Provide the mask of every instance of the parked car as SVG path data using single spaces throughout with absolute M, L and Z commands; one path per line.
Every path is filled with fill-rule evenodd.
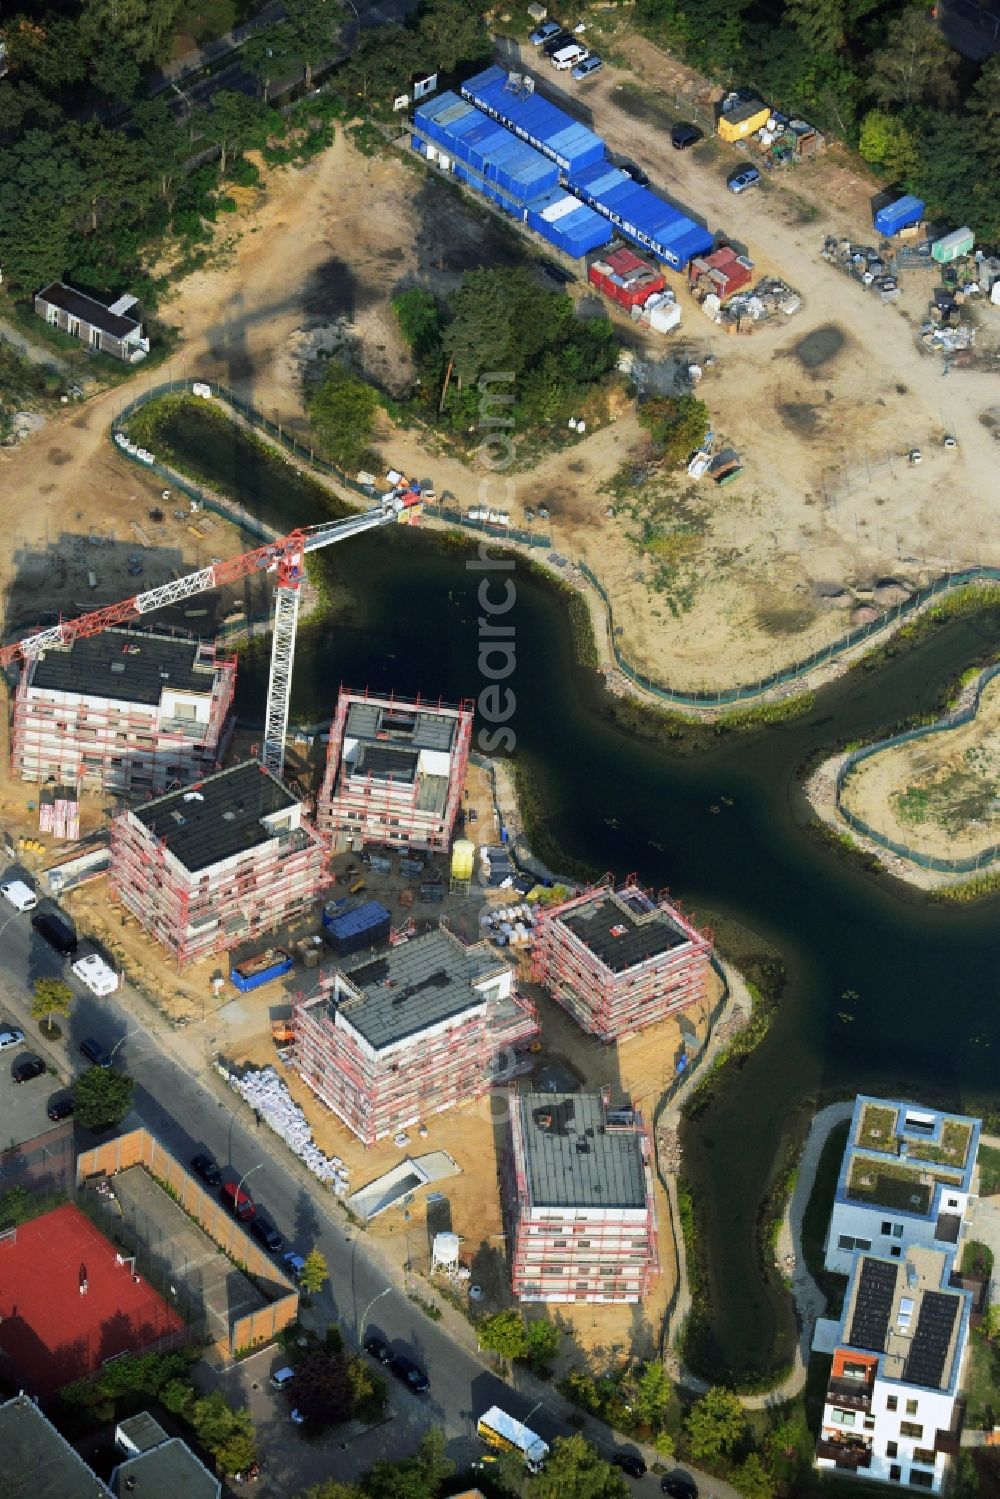
M 366 1338 L 364 1342 L 365 1351 L 383 1365 L 391 1365 L 395 1360 L 395 1355 L 385 1340 L 379 1336 L 373 1334 Z
M 61 1121 L 73 1115 L 74 1109 L 74 1102 L 71 1095 L 65 1095 L 49 1102 L 47 1113 L 49 1119 L 55 1122 Z
M 222 1180 L 221 1171 L 214 1159 L 208 1154 L 201 1153 L 192 1158 L 190 1164 L 193 1171 L 209 1186 L 219 1186 Z
M 556 71 L 568 71 L 588 56 L 587 49 L 575 40 L 571 40 L 566 46 L 552 54 L 549 60 Z
M 117 991 L 119 980 L 115 971 L 99 954 L 93 953 L 75 961 L 71 966 L 72 972 L 99 998 Z
M 231 1214 L 242 1222 L 250 1222 L 256 1214 L 256 1208 L 250 1195 L 235 1183 L 225 1183 L 220 1190 L 219 1196 L 222 1203 Z
M 580 81 L 597 72 L 603 67 L 603 60 L 596 53 L 591 53 L 580 61 L 571 71 L 571 78 L 576 81 Z
M 80 1045 L 80 1052 L 95 1066 L 103 1068 L 110 1068 L 112 1064 L 111 1056 L 98 1041 L 92 1038 L 86 1038 Z
M 544 259 L 539 262 L 540 268 L 545 275 L 558 284 L 563 285 L 574 283 L 576 278 L 566 269 L 550 261 Z M 470 809 L 470 820 L 475 820 L 474 809 Z
M 36 912 L 31 919 L 31 924 L 34 930 L 59 953 L 64 957 L 74 955 L 78 947 L 78 940 L 75 932 L 67 920 L 58 911 Z
M 729 180 L 728 185 L 730 191 L 738 194 L 757 184 L 761 179 L 761 171 L 755 167 L 747 167 Z
M 276 1253 L 281 1250 L 284 1242 L 282 1237 L 271 1222 L 256 1215 L 250 1224 L 250 1232 L 262 1245 L 272 1253 Z
M 632 1478 L 640 1479 L 647 1473 L 646 1463 L 640 1455 L 626 1452 L 615 1452 L 609 1459 L 610 1463 Z
M 46 1066 L 43 1060 L 36 1055 L 29 1053 L 17 1059 L 14 1063 L 12 1069 L 12 1076 L 14 1081 L 19 1084 L 34 1079 L 46 1073 Z
M 553 20 L 546 20 L 529 35 L 529 42 L 536 47 L 541 46 L 552 38 L 560 34 L 563 29 L 561 23 Z
M 404 1355 L 395 1355 L 389 1367 L 392 1373 L 416 1393 L 425 1393 L 429 1388 L 429 1379 L 417 1364 Z
M 622 161 L 618 163 L 619 169 L 632 179 L 637 185 L 645 187 L 650 185 L 650 177 L 644 170 L 632 162 L 626 161 Z
M 305 1258 L 294 1251 L 287 1251 L 282 1255 L 281 1264 L 293 1280 L 297 1282 L 305 1264 Z
M 678 150 L 688 149 L 698 142 L 703 138 L 703 132 L 695 125 L 689 122 L 676 122 L 671 130 L 671 142 L 673 147 Z
M 21 1045 L 25 1040 L 24 1034 L 21 1030 L 14 1028 L 11 1028 L 0 1031 L 0 1050 L 3 1050 Z
M 544 54 L 550 58 L 556 53 L 573 42 L 574 38 L 571 32 L 561 29 L 558 33 L 551 37 L 544 43 L 543 50 Z
M 13 880 L 0 884 L 0 894 L 20 912 L 26 912 L 35 908 L 38 903 L 37 895 L 26 883 L 20 880 Z
M 685 1473 L 676 1472 L 663 1476 L 661 1484 L 661 1492 L 668 1495 L 673 1499 L 698 1499 L 698 1488 L 693 1479 Z
M 284 1366 L 275 1371 L 270 1377 L 270 1384 L 276 1390 L 281 1391 L 285 1389 L 295 1377 L 295 1370 L 289 1366 Z

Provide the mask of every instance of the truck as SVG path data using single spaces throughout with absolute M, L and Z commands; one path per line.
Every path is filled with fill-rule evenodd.
M 549 1454 L 549 1447 L 537 1434 L 499 1407 L 493 1406 L 478 1419 L 477 1432 L 481 1440 L 489 1446 L 500 1451 L 516 1451 L 520 1453 L 529 1472 L 536 1473 L 540 1471 Z

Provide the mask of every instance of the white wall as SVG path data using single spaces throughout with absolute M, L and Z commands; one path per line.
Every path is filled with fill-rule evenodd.
M 905 1258 L 906 1248 L 919 1247 L 942 1250 L 953 1247 L 938 1241 L 934 1237 L 938 1209 L 936 1202 L 930 1217 L 924 1218 L 903 1214 L 886 1207 L 871 1207 L 855 1202 L 835 1203 L 832 1214 L 825 1259 L 826 1269 L 847 1276 L 853 1268 L 854 1248 L 840 1248 L 838 1242 L 841 1236 L 870 1240 L 872 1253 L 888 1257 L 893 1247 L 902 1248 L 902 1254 L 893 1258 Z M 964 1213 L 967 1203 L 967 1195 L 947 1187 L 939 1200 L 944 1211 Z M 902 1235 L 883 1234 L 882 1227 L 885 1222 L 903 1228 Z M 957 1209 L 948 1205 L 957 1200 Z

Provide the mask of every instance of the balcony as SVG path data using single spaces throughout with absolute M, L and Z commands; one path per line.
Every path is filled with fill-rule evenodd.
M 835 1377 L 830 1379 L 827 1389 L 826 1401 L 842 1408 L 869 1412 L 871 1407 L 872 1386 L 865 1381 Z
M 869 1468 L 872 1460 L 872 1450 L 858 1439 L 838 1439 L 830 1437 L 821 1437 L 817 1443 L 816 1452 L 817 1458 L 832 1461 L 840 1468 L 852 1471 Z

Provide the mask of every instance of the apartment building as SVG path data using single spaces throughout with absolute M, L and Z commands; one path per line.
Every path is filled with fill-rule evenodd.
M 129 798 L 145 797 L 197 778 L 218 768 L 232 729 L 231 711 L 236 679 L 236 658 L 218 653 L 213 645 L 135 630 L 109 629 L 100 634 L 76 639 L 69 646 L 48 648 L 25 664 L 15 693 L 11 736 L 13 773 L 23 780 L 80 785 Z
M 906 1101 L 859 1096 L 855 1104 L 835 1197 L 825 1255 L 826 1269 L 842 1274 L 850 1274 L 858 1250 L 899 1260 L 912 1245 L 947 1250 L 958 1244 L 969 1205 L 981 1129 L 978 1119 L 935 1110 Z
M 321 840 L 303 816 L 302 803 L 258 761 L 247 761 L 123 813 L 111 823 L 109 892 L 182 964 L 229 949 L 299 917 L 317 898 L 324 879 L 325 853 Z
M 455 706 L 341 690 L 330 735 L 324 777 L 317 804 L 317 824 L 338 851 L 374 845 L 442 852 L 447 851 L 464 784 L 470 746 L 474 704 L 469 700 Z
M 904 1248 L 899 1259 L 862 1252 L 855 1256 L 837 1340 L 816 1449 L 816 1466 L 872 1480 L 940 1492 L 945 1486 L 952 1457 L 960 1450 L 960 1410 L 958 1401 L 969 1334 L 971 1294 L 951 1285 L 955 1253 L 915 1246 Z
M 294 1006 L 295 1063 L 303 1079 L 366 1145 L 430 1116 L 487 1092 L 499 1075 L 509 1079 L 526 1065 L 517 1054 L 528 1049 L 539 1028 L 533 1005 L 516 989 L 513 970 L 486 942 L 466 947 L 450 930 L 439 928 L 324 976 L 319 993 Z
M 706 1000 L 712 949 L 711 936 L 696 929 L 665 896 L 656 897 L 632 881 L 615 890 L 609 880 L 550 908 L 541 908 L 534 936 L 533 976 L 572 1016 L 580 1027 L 608 1042 L 644 1029 L 673 1013 Z
M 659 1269 L 650 1139 L 639 1112 L 631 1108 L 610 1108 L 599 1094 L 519 1093 L 511 1091 L 510 1146 L 503 1165 L 503 1199 L 514 1295 L 522 1302 L 567 1303 L 634 1303 L 642 1300 Z

